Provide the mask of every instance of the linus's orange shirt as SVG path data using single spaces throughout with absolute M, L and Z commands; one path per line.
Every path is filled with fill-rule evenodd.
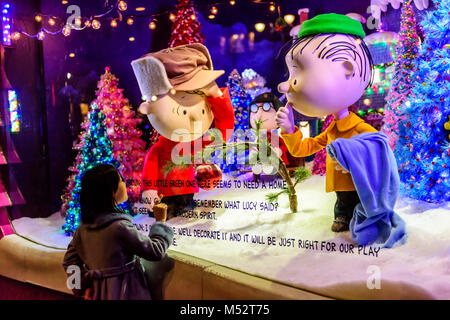
M 365 122 L 355 114 L 350 111 L 348 116 L 342 119 L 332 121 L 327 129 L 319 135 L 313 138 L 303 138 L 301 131 L 296 127 L 295 133 L 289 134 L 280 133 L 290 153 L 296 157 L 305 157 L 313 154 L 326 147 L 326 145 L 338 138 L 350 138 L 355 135 L 368 132 L 377 132 L 377 130 Z M 326 160 L 326 192 L 339 191 L 354 191 L 355 189 L 350 173 L 343 173 L 335 169 L 336 163 L 333 162 L 327 153 Z

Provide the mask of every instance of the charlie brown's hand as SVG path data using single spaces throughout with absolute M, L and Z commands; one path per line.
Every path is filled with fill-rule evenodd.
M 222 92 L 215 81 L 212 82 L 200 90 L 204 92 L 206 96 L 215 98 L 218 97 L 222 96 L 223 94 Z
M 286 107 L 282 107 L 277 111 L 276 118 L 276 122 L 277 124 L 280 128 L 282 133 L 291 134 L 295 132 L 294 119 L 294 117 L 291 105 L 287 103 Z

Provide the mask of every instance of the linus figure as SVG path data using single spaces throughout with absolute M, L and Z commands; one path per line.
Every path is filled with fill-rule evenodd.
M 361 23 L 346 16 L 337 14 L 323 14 L 306 21 L 301 26 L 297 39 L 294 40 L 290 49 L 285 57 L 285 61 L 289 70 L 289 79 L 278 86 L 278 90 L 286 95 L 288 101 L 286 107 L 282 107 L 277 113 L 276 120 L 281 130 L 281 135 L 290 152 L 293 156 L 302 157 L 308 156 L 324 148 L 333 141 L 339 138 L 348 139 L 357 134 L 377 132 L 374 128 L 366 123 L 353 112 L 349 112 L 348 107 L 355 103 L 363 94 L 365 90 L 371 82 L 373 65 L 370 53 L 363 40 L 365 35 Z M 337 199 L 334 210 L 335 218 L 331 228 L 335 232 L 349 231 L 349 223 L 353 215 L 354 208 L 360 201 L 350 174 L 327 154 L 326 165 L 326 192 L 336 191 Z M 316 137 L 303 139 L 302 133 L 294 124 L 292 108 L 307 116 L 318 117 L 334 114 L 335 119 L 324 132 Z
M 167 165 L 174 161 L 172 150 L 179 156 L 183 157 L 184 150 L 191 150 L 190 156 L 202 149 L 196 151 L 196 145 L 201 147 L 207 144 L 202 136 L 206 133 L 213 123 L 216 129 L 220 130 L 224 141 L 228 140 L 234 127 L 234 112 L 229 94 L 227 89 L 219 89 L 215 81 L 225 71 L 219 70 L 214 70 L 209 52 L 206 47 L 199 43 L 195 43 L 162 50 L 158 52 L 147 54 L 131 63 L 142 94 L 148 100 L 139 106 L 139 111 L 147 116 L 154 129 L 161 135 L 158 141 L 151 147 L 145 159 L 143 170 L 143 201 L 148 204 L 147 208 L 151 210 L 155 202 L 161 194 L 165 197 L 160 202 L 167 204 L 168 218 L 182 214 L 187 209 L 192 209 L 193 195 L 200 190 L 196 183 L 194 167 L 191 163 L 183 167 L 174 167 L 167 173 Z

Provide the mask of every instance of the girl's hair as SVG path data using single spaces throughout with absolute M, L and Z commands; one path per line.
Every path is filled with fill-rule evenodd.
M 80 202 L 81 210 L 81 223 L 94 223 L 97 216 L 107 213 L 119 212 L 123 214 L 122 210 L 117 207 L 117 204 L 114 198 L 114 194 L 118 188 L 121 176 L 117 169 L 113 166 L 109 164 L 99 164 L 85 172 L 81 180 Z

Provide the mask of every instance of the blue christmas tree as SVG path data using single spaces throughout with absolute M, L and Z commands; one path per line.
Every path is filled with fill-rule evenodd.
M 91 103 L 91 110 L 88 115 L 88 120 L 83 125 L 86 131 L 81 136 L 81 141 L 76 148 L 80 150 L 77 159 L 77 166 L 74 168 L 77 173 L 73 179 L 75 185 L 72 191 L 68 209 L 66 215 L 66 222 L 63 226 L 63 230 L 69 235 L 74 233 L 80 222 L 80 200 L 81 178 L 87 170 L 101 163 L 110 164 L 119 169 L 119 162 L 113 158 L 113 147 L 111 142 L 108 137 L 106 127 L 104 123 L 105 117 L 100 111 L 96 102 Z
M 430 202 L 437 202 L 450 201 L 450 147 L 448 137 L 448 131 L 444 127 L 450 114 L 450 51 L 448 47 L 450 40 L 450 0 L 443 0 L 435 3 L 435 10 L 425 16 L 421 24 L 426 37 L 419 56 L 415 62 L 417 67 L 412 77 L 414 82 L 409 101 L 405 103 L 406 121 L 399 122 L 399 139 L 395 149 L 395 153 L 399 167 L 400 178 L 403 184 L 401 189 L 403 194 L 413 198 Z
M 235 121 L 234 132 L 230 140 L 232 142 L 245 141 L 247 134 L 247 130 L 249 130 L 249 106 L 252 98 L 246 93 L 245 88 L 242 82 L 242 78 L 238 71 L 235 68 L 230 74 L 227 82 L 227 86 L 229 90 L 231 101 L 235 111 Z M 221 166 L 224 173 L 230 173 L 237 174 L 245 170 L 244 160 L 248 158 L 248 151 L 247 151 L 239 156 L 240 153 L 236 154 L 236 150 L 231 150 L 226 156 Z

